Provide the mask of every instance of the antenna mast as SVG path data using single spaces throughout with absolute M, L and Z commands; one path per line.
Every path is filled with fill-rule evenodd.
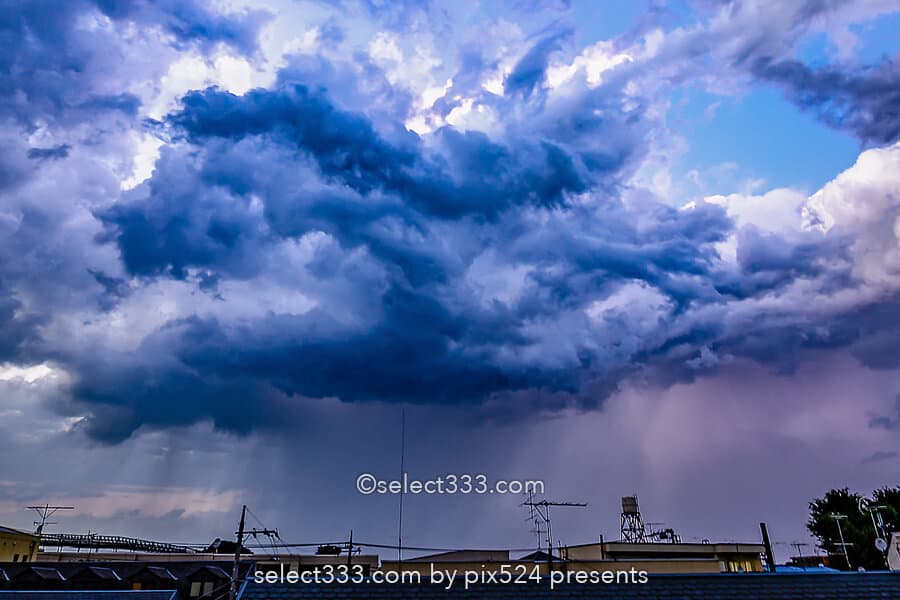
M 536 535 L 536 549 L 540 551 L 543 541 L 543 531 L 541 518 L 539 517 L 535 508 L 533 505 L 534 501 L 534 490 L 528 490 L 527 495 L 527 500 L 521 505 L 529 507 L 529 515 L 526 519 L 532 524 L 533 528 L 528 531 Z
M 552 572 L 553 549 L 552 532 L 550 514 L 550 506 L 565 507 L 586 507 L 587 503 L 573 502 L 559 502 L 544 500 L 536 502 L 531 499 L 523 504 L 531 507 L 545 524 L 547 533 L 547 548 L 548 560 L 550 563 Z
M 39 536 L 41 535 L 45 525 L 50 525 L 57 524 L 54 522 L 49 522 L 48 518 L 60 510 L 74 510 L 74 506 L 53 506 L 46 504 L 43 506 L 29 506 L 25 508 L 36 511 L 40 518 L 40 521 L 34 521 L 34 525 L 36 526 L 35 534 Z

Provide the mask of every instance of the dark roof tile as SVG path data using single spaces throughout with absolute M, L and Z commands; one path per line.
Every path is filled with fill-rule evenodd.
M 249 580 L 239 600 L 337 600 L 442 599 L 447 598 L 513 600 L 549 600 L 572 599 L 596 600 L 855 600 L 900 599 L 900 573 L 842 573 L 838 574 L 757 574 L 687 575 L 651 575 L 647 584 L 597 584 L 593 585 L 563 584 L 551 591 L 546 583 L 471 586 L 467 591 L 459 580 L 449 592 L 439 585 L 422 584 L 414 585 L 358 584 L 350 585 L 258 584 Z
M 69 590 L 55 591 L 36 591 L 0 590 L 0 600 L 175 600 L 176 594 L 175 590 L 152 591 L 121 590 L 99 591 L 73 591 Z

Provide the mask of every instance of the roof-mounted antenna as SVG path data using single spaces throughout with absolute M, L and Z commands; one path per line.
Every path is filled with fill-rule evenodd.
M 48 521 L 48 518 L 60 510 L 74 510 L 74 506 L 53 506 L 46 504 L 43 506 L 30 506 L 25 507 L 36 512 L 40 517 L 40 521 L 35 521 L 33 523 L 36 527 L 35 534 L 40 536 L 45 525 L 53 525 L 58 523 Z

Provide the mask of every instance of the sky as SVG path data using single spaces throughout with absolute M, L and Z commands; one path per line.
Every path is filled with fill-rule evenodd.
M 411 478 L 483 473 L 489 480 L 543 480 L 546 499 L 588 504 L 552 513 L 555 542 L 570 545 L 618 537 L 620 496 L 638 494 L 646 520 L 672 527 L 686 540 L 757 541 L 759 521 L 767 521 L 780 561 L 806 542 L 807 503 L 834 486 L 862 491 L 900 483 L 900 42 L 900 0 L 864 0 L 387 2 L 376 0 L 74 0 L 68 3 L 9 0 L 0 14 L 0 523 L 28 529 L 30 504 L 73 504 L 47 531 L 106 533 L 196 544 L 233 535 L 242 503 L 251 507 L 252 526 L 276 528 L 286 544 L 354 540 L 392 545 L 398 537 L 398 497 L 356 492 L 358 474 L 397 478 L 401 462 Z M 532 548 L 536 542 L 521 495 L 407 495 L 403 502 L 403 544 L 418 547 Z

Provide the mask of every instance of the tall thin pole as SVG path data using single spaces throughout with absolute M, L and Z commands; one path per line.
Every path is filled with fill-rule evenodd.
M 846 563 L 849 570 L 852 570 L 852 568 L 847 551 L 847 544 L 845 543 L 840 522 L 841 518 L 846 518 L 846 515 L 832 514 L 832 518 L 836 521 L 842 548 L 845 558 Z
M 760 522 L 759 524 L 765 551 L 765 557 L 769 572 L 773 573 L 776 572 L 776 565 L 767 527 L 766 522 Z
M 875 513 L 883 506 L 875 506 L 877 507 L 868 506 L 867 509 L 871 518 L 876 539 L 885 539 L 885 534 L 882 528 L 880 531 L 877 522 L 876 524 Z M 883 553 L 882 557 L 889 570 L 890 567 L 887 557 L 887 553 Z M 881 516 L 879 512 L 879 521 L 881 521 Z M 879 549 L 878 549 L 879 553 L 883 552 Z
M 400 463 L 400 481 L 404 481 L 405 465 L 405 407 L 401 409 L 401 440 Z M 401 488 L 399 499 L 398 530 L 398 564 L 402 562 L 402 530 L 403 502 L 404 490 Z
M 353 531 L 351 528 L 350 532 L 348 548 L 347 564 L 348 570 L 352 565 L 353 543 Z
M 229 600 L 235 600 L 237 595 L 237 584 L 239 576 L 239 569 L 240 559 L 243 541 L 245 523 L 246 505 L 242 505 L 242 509 L 238 532 L 237 533 L 237 542 L 235 550 L 229 596 Z
M 554 569 L 553 564 L 552 529 L 550 515 L 550 506 L 549 504 L 545 507 L 546 515 L 547 537 L 548 569 L 551 575 Z

